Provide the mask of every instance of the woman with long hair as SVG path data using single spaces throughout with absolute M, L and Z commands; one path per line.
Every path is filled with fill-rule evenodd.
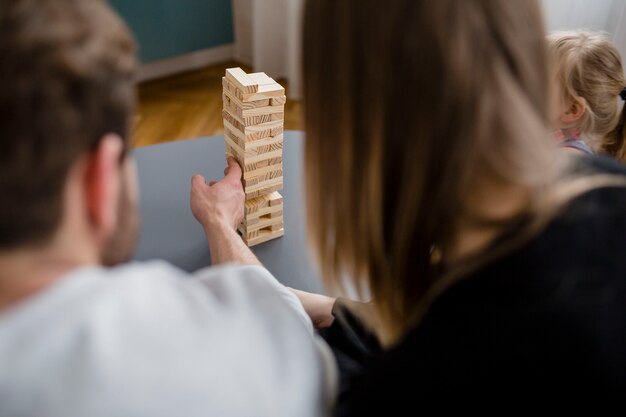
M 335 349 L 340 367 L 346 358 L 353 360 L 350 373 L 345 366 L 338 411 L 350 415 L 387 415 L 444 399 L 463 398 L 484 401 L 486 394 L 504 398 L 559 399 L 561 392 L 602 392 L 605 398 L 621 398 L 626 391 L 626 180 L 623 168 L 609 160 L 577 157 L 557 150 L 549 128 L 557 108 L 540 7 L 536 1 L 484 0 L 396 0 L 383 3 L 372 0 L 308 0 L 305 11 L 304 66 L 306 145 L 305 153 L 309 235 L 322 276 L 331 291 L 355 290 L 367 304 L 344 302 L 320 295 L 296 292 L 314 322 L 328 331 L 327 340 Z

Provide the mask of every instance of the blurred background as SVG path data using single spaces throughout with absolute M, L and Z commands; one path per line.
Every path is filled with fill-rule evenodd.
M 221 97 L 221 78 L 226 68 L 239 65 L 247 71 L 263 71 L 286 87 L 288 98 L 285 116 L 285 129 L 303 130 L 301 77 L 299 72 L 301 15 L 304 0 L 109 0 L 111 4 L 126 21 L 138 40 L 141 65 L 139 72 L 139 106 L 134 121 L 133 140 L 136 147 L 177 140 L 222 134 Z M 617 45 L 623 57 L 626 57 L 626 0 L 542 0 L 548 31 L 582 28 L 606 31 Z

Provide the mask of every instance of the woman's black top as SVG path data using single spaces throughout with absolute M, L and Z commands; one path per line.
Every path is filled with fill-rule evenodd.
M 324 335 L 336 354 L 342 376 L 336 415 L 378 416 L 415 414 L 416 410 L 442 409 L 469 406 L 493 407 L 497 404 L 509 404 L 507 410 L 537 404 L 573 405 L 594 402 L 600 407 L 615 402 L 626 406 L 626 187 L 598 188 L 585 193 L 570 202 L 541 233 L 516 249 L 457 283 L 437 299 L 419 325 L 410 331 L 398 345 L 384 353 L 351 316 L 347 322 L 336 320 L 331 328 L 324 331 Z M 626 170 L 616 162 L 599 158 L 581 158 L 575 171 L 593 174 L 610 173 L 626 178 Z

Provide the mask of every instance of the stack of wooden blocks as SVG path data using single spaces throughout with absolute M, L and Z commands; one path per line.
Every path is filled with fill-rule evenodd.
M 242 168 L 243 174 L 243 185 L 246 198 L 244 219 L 238 230 L 249 247 L 284 235 L 283 208 L 283 199 L 278 191 L 283 189 L 283 171 L 282 158 L 285 94 L 284 88 L 264 73 L 255 73 L 247 74 L 240 68 L 226 69 L 226 74 L 223 78 L 223 105 L 224 133 L 227 156 L 234 156 Z

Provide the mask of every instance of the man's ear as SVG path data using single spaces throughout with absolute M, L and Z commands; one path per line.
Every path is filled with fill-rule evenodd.
M 586 100 L 582 97 L 577 96 L 572 99 L 569 105 L 561 115 L 561 122 L 564 126 L 569 127 L 577 124 L 583 116 L 585 114 L 587 105 Z
M 115 229 L 117 220 L 120 194 L 121 172 L 120 158 L 124 149 L 123 140 L 116 134 L 107 134 L 102 138 L 97 147 L 88 159 L 85 181 L 85 192 L 88 214 L 92 229 L 95 233 L 98 240 L 102 242 L 106 241 Z

